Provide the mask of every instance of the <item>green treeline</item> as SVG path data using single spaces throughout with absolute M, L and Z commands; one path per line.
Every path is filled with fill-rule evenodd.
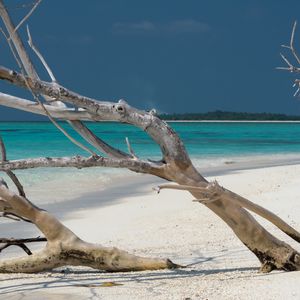
M 228 120 L 239 121 L 243 120 L 264 121 L 300 121 L 300 116 L 295 116 L 282 114 L 266 113 L 258 113 L 236 112 L 229 112 L 216 110 L 218 111 L 203 113 L 188 113 L 176 114 L 178 113 L 170 114 L 159 114 L 160 118 L 167 120 Z

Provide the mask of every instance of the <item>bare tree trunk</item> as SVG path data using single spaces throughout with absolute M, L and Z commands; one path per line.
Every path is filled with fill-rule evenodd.
M 216 183 L 210 183 L 196 170 L 191 161 L 180 138 L 168 124 L 156 117 L 153 111 L 149 113 L 135 109 L 122 100 L 117 103 L 105 102 L 83 96 L 69 90 L 55 82 L 47 82 L 39 79 L 32 66 L 26 75 L 0 66 L 0 79 L 31 91 L 35 95 L 42 95 L 46 100 L 59 101 L 57 106 L 38 104 L 31 106 L 31 101 L 0 93 L 0 104 L 65 120 L 71 120 L 71 125 L 92 145 L 110 157 L 101 156 L 95 153 L 89 157 L 76 156 L 72 157 L 53 158 L 45 157 L 12 161 L 3 160 L 0 164 L 0 170 L 5 171 L 42 167 L 104 167 L 127 168 L 135 172 L 152 174 L 179 184 L 165 187 L 170 188 L 187 189 L 201 203 L 205 205 L 221 218 L 248 249 L 254 253 L 261 263 L 261 270 L 266 273 L 276 269 L 291 271 L 300 269 L 300 254 L 290 246 L 272 235 L 258 223 L 249 211 L 257 213 L 271 222 L 284 232 L 299 242 L 300 234 L 278 217 L 265 209 L 220 186 Z M 48 240 L 45 249 L 28 257 L 15 259 L 8 261 L 0 261 L 0 272 L 36 272 L 66 265 L 82 265 L 104 270 L 114 271 L 177 268 L 177 265 L 168 260 L 153 259 L 137 257 L 115 248 L 107 248 L 84 242 L 52 216 L 48 213 L 36 207 L 24 197 L 16 195 L 10 191 L 2 184 L 0 188 L 0 210 L 28 219 L 40 229 Z M 129 153 L 122 152 L 105 143 L 82 124 L 81 120 L 103 121 L 108 120 L 131 124 L 142 129 L 160 146 L 162 157 L 161 161 L 140 160 L 133 152 L 128 141 Z M 24 47 L 20 48 L 20 41 L 8 16 L 1 0 L 0 2 L 0 14 L 5 22 L 9 35 L 13 42 L 24 67 L 31 64 L 30 60 L 26 58 Z M 78 110 L 68 109 L 64 103 L 68 103 L 78 108 Z

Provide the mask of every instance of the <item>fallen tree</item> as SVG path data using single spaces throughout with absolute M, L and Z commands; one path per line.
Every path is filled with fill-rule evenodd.
M 72 141 L 89 153 L 89 156 L 57 157 L 42 157 L 31 159 L 7 160 L 4 142 L 1 143 L 2 160 L 0 164 L 0 170 L 6 172 L 18 188 L 19 194 L 13 192 L 3 180 L 0 184 L 0 210 L 4 216 L 31 222 L 44 234 L 47 244 L 43 250 L 24 257 L 0 261 L 0 272 L 37 272 L 67 265 L 80 265 L 108 271 L 125 271 L 159 269 L 180 267 L 169 260 L 145 258 L 135 256 L 121 250 L 84 242 L 52 215 L 44 210 L 37 207 L 27 199 L 23 187 L 12 171 L 42 167 L 72 167 L 77 168 L 100 167 L 126 168 L 134 172 L 150 174 L 167 180 L 174 183 L 159 186 L 158 190 L 168 188 L 189 191 L 197 201 L 206 206 L 221 218 L 248 249 L 255 254 L 261 264 L 261 271 L 269 272 L 275 269 L 290 271 L 300 270 L 300 253 L 284 242 L 277 238 L 260 225 L 250 212 L 254 212 L 269 221 L 293 239 L 300 242 L 300 234 L 276 215 L 244 198 L 222 187 L 216 182 L 208 182 L 193 165 L 182 142 L 174 130 L 165 122 L 156 116 L 155 110 L 145 112 L 132 107 L 122 99 L 116 103 L 97 100 L 76 93 L 59 84 L 42 56 L 34 45 L 28 29 L 29 44 L 44 65 L 52 81 L 48 82 L 40 79 L 19 37 L 18 30 L 40 1 L 38 1 L 28 15 L 15 27 L 2 1 L 0 0 L 0 14 L 6 29 L 6 38 L 20 67 L 20 71 L 16 71 L 0 66 L 0 79 L 30 91 L 33 96 L 33 100 L 22 99 L 11 95 L 0 93 L 0 104 L 46 116 Z M 135 154 L 127 139 L 128 153 L 115 148 L 105 142 L 86 127 L 82 121 L 86 120 L 98 122 L 107 120 L 131 124 L 142 129 L 159 145 L 162 155 L 161 160 L 157 161 L 141 159 Z M 57 123 L 55 119 L 66 120 L 96 151 L 81 144 L 73 138 Z M 18 241 L 3 239 L 7 246 L 18 243 Z M 23 239 L 19 244 L 26 244 Z

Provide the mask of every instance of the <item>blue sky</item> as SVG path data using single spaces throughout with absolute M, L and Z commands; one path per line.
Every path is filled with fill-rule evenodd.
M 78 92 L 98 99 L 115 101 L 123 97 L 131 104 L 143 109 L 157 108 L 160 112 L 204 112 L 216 110 L 300 114 L 300 101 L 293 98 L 292 75 L 275 69 L 282 64 L 279 54 L 281 50 L 280 45 L 289 41 L 293 21 L 299 17 L 300 2 L 295 0 L 284 1 L 280 0 L 249 1 L 231 0 L 185 0 L 150 0 L 98 0 L 74 1 L 44 0 L 28 21 L 34 41 L 47 60 L 60 83 Z M 32 115 L 0 107 L 0 120 L 25 120 L 37 119 Z M 0 64 L 12 68 L 17 68 L 2 37 L 0 43 Z M 5 1 L 16 21 L 29 10 L 18 8 L 21 1 Z M 0 82 L 1 91 L 29 98 L 31 95 Z M 47 76 L 39 66 L 43 79 L 48 80 Z M 300 25 L 297 37 L 300 42 Z

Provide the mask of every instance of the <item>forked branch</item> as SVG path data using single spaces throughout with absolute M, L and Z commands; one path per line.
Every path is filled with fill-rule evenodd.
M 294 45 L 294 39 L 297 25 L 297 21 L 295 21 L 292 29 L 290 41 L 289 45 L 281 45 L 282 47 L 287 49 L 291 51 L 292 55 L 296 61 L 298 65 L 300 65 L 300 60 L 299 55 L 298 55 Z M 277 69 L 282 70 L 288 71 L 292 73 L 299 73 L 300 71 L 300 66 L 295 66 L 294 64 L 290 62 L 286 56 L 281 53 L 280 54 L 281 56 L 284 61 L 287 65 L 287 67 L 277 67 Z M 297 78 L 294 82 L 293 87 L 297 86 L 297 88 L 294 94 L 294 96 L 297 96 L 300 90 L 300 86 L 299 81 Z

